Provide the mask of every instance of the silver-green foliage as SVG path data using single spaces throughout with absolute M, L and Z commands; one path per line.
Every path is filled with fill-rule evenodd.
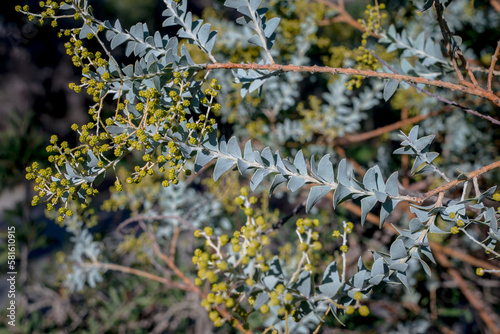
M 100 39 L 109 61 L 84 73 L 84 78 L 104 84 L 99 97 L 111 96 L 117 101 L 128 100 L 122 118 L 130 120 L 124 122 L 116 115 L 97 125 L 97 130 L 105 134 L 100 145 L 89 145 L 82 159 L 73 158 L 68 154 L 62 158 L 55 175 L 33 171 L 48 179 L 43 185 L 44 195 L 63 207 L 69 220 L 68 203 L 73 199 L 88 202 L 88 187 L 93 188 L 106 171 L 113 169 L 126 154 L 135 150 L 141 152 L 144 162 L 152 157 L 174 155 L 174 167 L 158 157 L 157 167 L 170 166 L 174 176 L 169 181 L 178 182 L 177 174 L 185 170 L 186 161 L 194 161 L 194 171 L 198 172 L 211 161 L 215 161 L 213 177 L 216 182 L 224 173 L 236 169 L 242 174 L 251 172 L 250 187 L 253 192 L 260 184 L 266 184 L 271 191 L 308 192 L 305 208 L 308 213 L 327 193 L 333 193 L 333 208 L 348 200 L 358 200 L 361 204 L 361 224 L 365 223 L 368 213 L 377 207 L 381 226 L 401 201 L 411 202 L 411 211 L 418 217 L 411 220 L 407 229 L 397 228 L 399 235 L 389 247 L 389 253 L 373 251 L 373 264 L 369 270 L 359 258 L 357 272 L 344 280 L 335 260 L 325 270 L 320 284 L 314 284 L 309 270 L 300 270 L 299 276 L 287 277 L 281 272 L 280 259 L 273 259 L 267 271 L 254 271 L 254 259 L 235 270 L 239 276 L 230 279 L 243 285 L 243 294 L 257 298 L 253 307 L 257 311 L 268 302 L 270 292 L 281 282 L 293 296 L 297 318 L 284 320 L 275 309 L 266 321 L 282 332 L 286 326 L 285 321 L 293 322 L 297 333 L 318 324 L 328 307 L 335 314 L 342 314 L 355 300 L 355 292 L 361 292 L 365 297 L 374 289 L 387 284 L 402 284 L 411 289 L 407 276 L 408 262 L 413 259 L 420 263 L 427 274 L 431 274 L 428 261 L 434 262 L 428 239 L 429 233 L 448 233 L 458 221 L 463 231 L 471 224 L 485 225 L 489 228 L 486 247 L 493 250 L 500 237 L 500 232 L 494 210 L 483 202 L 494 194 L 495 187 L 471 197 L 464 196 L 460 199 L 423 206 L 419 200 L 400 191 L 398 171 L 385 178 L 377 165 L 370 167 L 362 178 L 357 179 L 346 159 L 334 159 L 328 154 L 306 158 L 303 150 L 282 153 L 279 148 L 255 149 L 250 140 L 243 146 L 236 136 L 219 138 L 216 124 L 210 127 L 199 117 L 219 108 L 215 106 L 218 90 L 216 82 L 212 81 L 212 90 L 206 88 L 213 76 L 213 67 L 206 71 L 210 63 L 217 64 L 217 34 L 209 23 L 194 19 L 187 9 L 187 1 L 165 0 L 164 27 L 179 26 L 176 36 L 171 37 L 157 32 L 150 34 L 146 25 L 139 23 L 126 30 L 118 22 L 100 21 L 92 16 L 91 9 L 80 1 L 71 1 L 60 7 L 64 11 L 79 13 L 85 20 L 78 33 L 80 39 L 98 36 L 100 30 L 104 30 L 105 39 Z M 387 46 L 386 52 L 399 50 L 401 74 L 409 74 L 425 78 L 441 78 L 454 68 L 444 55 L 437 39 L 426 39 L 426 34 L 421 32 L 413 38 L 391 26 L 379 42 Z M 242 98 L 259 89 L 268 106 L 277 105 L 273 115 L 291 108 L 299 97 L 298 90 L 303 75 L 296 73 L 284 74 L 280 71 L 232 68 L 231 75 L 239 87 Z M 341 80 L 330 84 L 322 109 L 329 127 L 338 127 L 338 133 L 357 131 L 368 110 L 381 103 L 382 84 L 373 84 L 353 97 L 338 96 Z M 247 42 L 260 48 L 262 57 L 257 64 L 273 65 L 278 52 L 273 52 L 280 18 L 270 16 L 259 0 L 228 0 L 224 5 L 243 15 L 235 21 L 252 32 Z M 98 270 L 84 263 L 97 260 L 101 250 L 87 231 L 75 222 L 68 225 L 75 245 L 71 260 L 79 264 L 68 277 L 69 285 L 80 290 L 87 281 L 92 287 L 101 277 Z M 401 133 L 401 147 L 393 153 L 415 156 L 411 174 L 434 173 L 450 181 L 435 163 L 438 153 L 430 152 L 433 136 L 418 137 L 417 125 L 407 134 Z M 120 135 L 131 143 L 122 147 L 122 153 L 112 159 L 99 149 L 106 141 L 110 148 L 117 148 Z M 291 59 L 294 65 L 305 65 L 309 60 L 306 55 L 309 46 L 305 40 Z M 150 120 L 144 108 L 150 103 L 155 104 L 153 109 L 171 113 L 166 121 Z M 149 212 L 158 215 L 181 215 L 171 201 Z M 119 64 L 110 52 L 123 46 L 125 55 L 136 61 L 129 64 Z M 197 63 L 183 41 L 195 45 L 206 58 L 208 63 Z M 400 81 L 392 80 L 385 87 L 383 96 L 386 101 L 397 91 Z M 284 133 L 290 121 L 285 119 L 280 131 L 280 142 L 297 135 Z M 169 235 L 173 219 L 167 219 L 159 234 Z M 219 207 L 204 206 L 209 212 L 198 212 L 205 218 Z M 438 216 L 448 224 L 445 230 L 435 225 Z M 143 176 L 137 170 L 130 182 L 140 182 Z M 167 191 L 161 195 L 164 201 L 173 195 Z M 466 213 L 466 205 L 473 209 L 474 217 Z M 257 282 L 253 285 L 243 283 L 249 277 Z M 466 175 L 460 174 L 458 181 L 469 181 Z M 303 134 L 299 123 L 296 132 Z M 186 198 L 184 193 L 175 196 Z

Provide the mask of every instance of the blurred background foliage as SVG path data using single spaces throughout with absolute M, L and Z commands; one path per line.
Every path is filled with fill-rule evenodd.
M 45 217 L 43 210 L 30 208 L 31 186 L 24 179 L 24 169 L 30 161 L 46 162 L 45 146 L 52 133 L 71 143 L 76 143 L 69 126 L 73 123 L 84 124 L 88 119 L 87 111 L 90 100 L 86 95 L 73 93 L 66 84 L 80 80 L 55 30 L 35 25 L 13 10 L 18 1 L 4 0 L 0 10 L 0 174 L 0 237 L 5 238 L 6 226 L 15 225 L 18 245 L 19 269 L 18 291 L 21 301 L 15 333 L 210 333 L 216 331 L 196 295 L 164 288 L 161 283 L 109 270 L 95 288 L 73 294 L 61 287 L 65 256 L 72 251 L 67 233 Z M 334 155 L 346 155 L 359 163 L 360 168 L 367 168 L 373 160 L 382 165 L 389 163 L 382 159 L 392 146 L 388 135 L 334 149 L 333 143 L 339 135 L 338 130 L 317 126 L 329 122 L 320 118 L 322 93 L 329 84 L 334 90 L 345 85 L 332 77 L 311 75 L 302 81 L 290 107 L 275 115 L 262 108 L 260 95 L 252 95 L 242 100 L 237 90 L 226 92 L 225 106 L 229 111 L 217 117 L 228 126 L 220 130 L 228 134 L 236 133 L 242 138 L 258 138 L 262 145 L 277 144 L 292 152 L 299 146 L 313 154 L 318 148 L 306 143 L 319 143 Z M 444 268 L 437 267 L 430 278 L 416 265 L 411 284 L 419 289 L 413 294 L 401 287 L 389 288 L 375 296 L 368 319 L 353 315 L 339 319 L 347 325 L 343 327 L 331 317 L 321 333 L 453 333 L 484 333 L 484 325 Z M 122 194 L 104 192 L 94 203 L 98 225 L 92 228 L 95 239 L 117 247 L 107 257 L 111 260 L 154 271 L 155 265 L 141 255 L 141 236 L 132 232 L 128 238 L 114 231 L 116 226 L 132 215 L 159 212 L 162 196 L 153 180 L 136 188 L 128 187 L 125 193 L 129 197 L 124 200 Z M 333 67 L 352 66 L 349 60 L 357 56 L 362 33 L 342 23 L 322 24 L 306 38 L 311 45 L 306 55 L 315 62 Z M 225 225 L 217 218 L 211 217 L 211 224 L 227 231 L 242 226 L 245 217 L 234 201 L 241 187 L 249 182 L 235 173 L 227 174 L 217 183 L 212 182 L 210 171 L 190 181 L 190 188 L 199 196 L 206 193 L 226 217 Z M 303 23 L 311 14 L 316 21 L 328 20 L 330 13 L 322 2 L 297 1 L 294 8 L 285 7 L 281 0 L 271 0 L 270 5 L 282 19 L 275 49 L 280 50 L 282 59 L 290 58 L 298 46 L 295 41 Z M 366 109 L 354 132 L 366 131 L 399 121 L 403 109 L 408 117 L 421 114 L 425 98 L 411 90 L 399 90 L 391 100 Z M 162 1 L 103 0 L 95 2 L 96 17 L 117 18 L 127 27 L 139 21 L 147 23 L 151 31 L 161 28 Z M 491 11 L 487 1 L 477 3 L 476 9 L 470 1 L 461 1 L 468 10 L 463 16 L 473 17 L 457 30 L 466 43 L 480 41 L 481 49 L 471 43 L 468 50 L 479 60 L 477 65 L 488 65 L 500 28 L 486 25 L 480 30 L 474 24 L 479 12 Z M 394 236 L 373 225 L 360 226 L 355 224 L 355 236 L 349 240 L 353 259 L 371 249 L 382 249 Z M 275 222 L 303 199 L 287 194 L 271 198 L 262 190 L 258 195 L 261 213 L 268 222 Z M 457 268 L 465 278 L 474 281 L 494 310 L 500 312 L 499 280 L 476 277 L 472 266 L 457 261 Z M 235 14 L 224 12 L 221 1 L 196 0 L 190 3 L 192 12 L 211 21 L 221 37 L 233 28 L 216 21 L 223 15 L 230 17 Z M 358 217 L 341 208 L 333 214 L 330 203 L 322 203 L 311 217 L 321 219 L 320 234 L 330 236 L 332 226 L 344 220 L 359 221 Z M 419 11 L 412 1 L 386 1 L 387 11 L 395 16 L 389 18 L 410 25 Z M 190 257 L 198 242 L 192 236 L 192 228 L 181 232 L 176 256 L 186 272 L 192 270 Z M 292 259 L 297 255 L 290 242 L 295 233 L 290 229 L 280 229 L 279 238 L 274 238 L 273 250 L 284 259 Z M 457 115 L 484 133 L 490 126 L 455 111 L 430 119 L 425 125 L 433 132 Z M 231 54 L 230 62 L 252 61 L 258 56 L 257 49 L 237 42 L 233 50 L 221 50 Z M 323 249 L 314 260 L 318 268 L 324 268 L 338 247 L 334 239 L 326 237 Z M 500 134 L 497 130 L 492 137 L 476 138 L 479 145 L 487 146 L 492 156 L 499 156 Z M 362 17 L 368 1 L 346 1 L 347 9 L 354 18 Z M 0 270 L 5 274 L 6 254 L 5 243 L 0 243 Z M 293 124 L 284 120 L 304 120 L 303 131 L 293 132 Z M 0 284 L 0 306 L 5 302 L 6 288 L 4 278 Z M 290 135 L 284 138 L 273 137 L 274 125 Z M 441 241 L 453 246 L 457 246 L 457 238 L 444 237 Z M 470 148 L 464 154 L 462 161 L 474 161 Z M 449 151 L 455 149 L 441 139 L 440 145 Z M 499 181 L 498 173 L 490 173 L 490 179 Z M 230 327 L 222 327 L 218 332 L 230 333 Z M 362 97 L 363 85 L 353 96 Z M 8 331 L 2 319 L 0 333 Z M 114 179 L 105 180 L 103 188 L 112 184 Z M 391 55 L 380 52 L 381 58 L 390 59 Z M 37 1 L 23 1 L 35 8 Z M 2 305 L 0 315 L 5 320 L 5 309 Z M 495 109 L 490 115 L 497 117 L 500 113 Z M 165 231 L 166 239 L 174 232 Z M 390 168 L 396 169 L 397 160 Z

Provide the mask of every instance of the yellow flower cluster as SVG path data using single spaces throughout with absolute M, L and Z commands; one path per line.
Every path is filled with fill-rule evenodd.
M 45 1 L 40 1 L 39 6 L 44 10 L 38 14 L 29 12 L 29 6 L 25 5 L 21 7 L 20 5 L 15 6 L 15 10 L 18 12 L 21 12 L 28 15 L 28 20 L 33 21 L 37 18 L 40 25 L 44 24 L 46 19 L 53 19 L 51 23 L 51 27 L 57 27 L 57 19 L 56 12 L 63 4 L 72 2 L 71 0 L 67 0 L 60 2 L 49 0 Z
M 259 276 L 269 271 L 270 258 L 268 252 L 264 252 L 265 246 L 269 245 L 269 239 L 265 233 L 268 227 L 263 217 L 255 215 L 252 205 L 259 201 L 255 196 L 249 196 L 248 188 L 244 187 L 240 189 L 240 195 L 235 198 L 235 202 L 245 214 L 247 218 L 246 224 L 239 230 L 234 232 L 232 237 L 225 235 L 215 237 L 212 228 L 208 227 L 194 232 L 196 238 L 205 238 L 205 250 L 197 249 L 192 259 L 198 270 L 198 276 L 195 280 L 195 285 L 202 285 L 204 280 L 211 284 L 211 291 L 201 303 L 209 313 L 210 318 L 217 327 L 224 322 L 215 308 L 223 306 L 232 313 L 244 318 L 249 314 L 241 304 L 245 299 L 251 307 L 255 302 L 255 296 L 251 295 L 244 296 L 240 293 L 234 292 L 234 287 L 242 283 L 250 287 L 260 284 Z M 278 284 L 273 290 L 267 291 L 269 295 L 269 301 L 258 309 L 263 315 L 269 312 L 271 306 L 281 305 L 277 313 L 283 315 L 292 309 L 293 296 L 286 292 L 284 284 Z M 234 257 L 236 263 L 230 264 L 226 259 L 230 256 Z M 318 225 L 317 221 L 307 221 L 307 225 Z M 243 268 L 251 268 L 250 272 L 243 273 Z M 237 275 L 227 275 L 228 271 Z M 222 248 L 227 245 L 225 253 Z
M 381 13 L 381 10 L 385 10 L 385 4 L 381 4 L 377 6 L 368 5 L 365 11 L 367 17 L 367 21 L 360 19 L 358 21 L 361 25 L 363 32 L 361 44 L 357 50 L 361 53 L 355 58 L 358 63 L 356 68 L 366 70 L 376 70 L 379 64 L 377 60 L 373 55 L 366 47 L 368 39 L 372 35 L 377 36 L 381 26 L 381 19 L 387 18 L 387 13 Z M 350 90 L 361 87 L 363 76 L 354 76 L 354 78 L 347 82 L 346 85 Z
M 306 252 L 309 250 L 314 251 L 318 251 L 322 249 L 322 244 L 318 241 L 319 237 L 319 233 L 317 231 L 313 231 L 314 227 L 319 227 L 319 219 L 308 219 L 310 218 L 302 219 L 302 218 L 297 220 L 296 224 L 297 228 L 296 229 L 299 234 L 305 234 L 304 239 L 302 239 L 306 241 L 301 242 L 298 247 L 298 250 L 302 252 Z
M 78 133 L 81 145 L 71 149 L 66 141 L 58 144 L 58 138 L 54 135 L 46 151 L 51 153 L 49 160 L 57 170 L 57 174 L 50 168 L 41 170 L 37 167 L 30 167 L 26 178 L 36 180 L 39 193 L 33 200 L 33 205 L 38 204 L 44 198 L 50 202 L 47 207 L 50 211 L 57 204 L 65 205 L 66 199 L 75 199 L 79 188 L 84 189 L 78 193 L 90 196 L 99 193 L 88 182 L 82 181 L 76 185 L 64 178 L 65 173 L 58 168 L 66 165 L 85 176 L 86 171 L 81 168 L 87 161 L 88 154 L 92 154 L 98 159 L 96 168 L 109 169 L 126 154 L 134 150 L 141 151 L 144 165 L 135 167 L 130 176 L 126 179 L 126 183 L 138 183 L 148 175 L 153 175 L 156 170 L 167 175 L 161 184 L 165 187 L 179 182 L 179 174 L 191 175 L 191 170 L 184 168 L 185 160 L 176 139 L 168 137 L 169 131 L 176 132 L 181 123 L 186 121 L 187 110 L 191 104 L 188 89 L 190 85 L 188 72 L 174 72 L 168 94 L 170 101 L 170 107 L 166 107 L 159 100 L 165 97 L 154 88 L 138 91 L 139 102 L 134 106 L 128 101 L 118 102 L 114 116 L 104 119 L 101 114 L 102 103 L 100 99 L 106 89 L 105 80 L 113 80 L 107 72 L 99 78 L 94 76 L 90 79 L 83 77 L 80 85 L 70 84 L 70 88 L 76 91 L 85 88 L 99 103 L 88 110 L 94 121 L 83 125 L 79 128 L 77 124 L 72 124 L 72 130 Z M 221 106 L 213 101 L 221 87 L 214 78 L 206 92 L 207 113 L 199 116 L 198 120 L 186 124 L 189 134 L 185 144 L 196 146 L 206 133 L 213 131 L 212 125 L 216 123 L 214 118 L 209 118 L 209 110 L 219 110 Z M 77 40 L 76 33 L 68 30 L 64 34 L 73 35 L 67 45 L 68 54 L 89 52 L 82 47 L 81 41 Z M 95 54 L 84 54 L 99 67 L 108 65 L 97 51 Z M 121 133 L 110 133 L 106 127 L 112 126 L 124 128 Z M 118 190 L 122 189 L 121 181 L 117 178 L 116 185 Z M 62 221 L 68 214 L 63 212 L 58 220 Z M 251 216 L 251 207 L 245 211 Z
M 198 145 L 200 140 L 208 133 L 213 132 L 213 126 L 216 122 L 215 118 L 209 118 L 210 112 L 217 112 L 221 109 L 221 105 L 215 102 L 215 97 L 217 97 L 218 93 L 221 89 L 221 85 L 218 83 L 217 79 L 213 79 L 210 84 L 210 88 L 205 89 L 204 93 L 205 97 L 201 99 L 201 103 L 207 106 L 206 114 L 199 115 L 198 119 L 186 124 L 186 128 L 189 129 L 189 136 L 188 143 L 191 145 Z M 187 77 L 189 72 L 184 72 L 182 77 Z M 185 106 L 189 106 L 189 101 L 183 104 Z M 178 81 L 178 78 L 174 79 Z

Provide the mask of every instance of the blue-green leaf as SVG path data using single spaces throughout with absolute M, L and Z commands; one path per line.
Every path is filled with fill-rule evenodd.
M 335 210 L 337 205 L 350 198 L 351 194 L 350 190 L 344 186 L 342 185 L 344 184 L 339 183 L 334 193 L 333 205 Z
M 334 172 L 332 163 L 330 161 L 330 155 L 328 154 L 324 156 L 323 156 L 318 165 L 317 171 L 317 175 L 322 179 L 327 182 L 332 183 L 334 182 Z
M 329 186 L 314 186 L 316 187 L 312 187 L 307 199 L 306 206 L 306 213 L 310 213 L 309 212 L 314 205 L 324 196 L 330 191 L 331 191 L 331 187 Z
M 384 89 L 383 96 L 385 101 L 388 101 L 396 91 L 399 85 L 400 81 L 394 79 L 390 79 L 386 84 Z
M 384 275 L 388 272 L 388 268 L 383 258 L 379 258 L 374 262 L 372 266 L 371 273 L 372 277 L 375 276 L 380 275 Z
M 253 192 L 266 176 L 270 173 L 270 171 L 266 169 L 258 169 L 254 174 L 250 182 L 250 187 Z
M 110 43 L 111 49 L 114 49 L 123 43 L 127 41 L 127 36 L 123 34 L 117 34 L 111 41 L 111 45 Z
M 352 279 L 352 283 L 355 288 L 360 290 L 363 289 L 365 281 L 365 280 L 370 278 L 370 275 L 368 271 L 366 270 L 362 270 L 355 274 Z
M 211 26 L 211 24 L 207 23 L 202 26 L 198 33 L 198 37 L 201 44 L 201 45 L 205 45 L 208 40 L 210 32 Z
M 389 265 L 389 267 L 390 270 L 393 270 L 401 272 L 405 272 L 408 268 L 409 265 L 406 263 L 402 263 L 396 262 Z
M 296 176 L 292 176 L 289 181 L 287 186 L 290 191 L 294 192 L 304 185 L 306 181 L 305 182 L 304 178 Z
M 407 257 L 408 255 L 407 251 L 404 244 L 403 240 L 398 238 L 392 244 L 390 248 L 390 255 L 392 260 L 396 260 Z
M 251 142 L 249 139 L 245 145 L 244 150 L 244 159 L 247 161 L 251 162 L 255 162 L 254 155 L 253 156 L 253 151 L 252 147 Z
M 346 159 L 342 159 L 339 164 L 338 166 L 337 177 L 338 182 L 342 184 L 347 187 L 351 186 L 350 185 L 350 176 L 348 172 Z
M 261 4 L 263 0 L 250 0 L 250 10 L 254 12 L 258 9 Z
M 399 271 L 396 275 L 397 277 L 406 288 L 411 292 L 411 289 L 408 281 L 406 275 L 406 273 L 400 272 Z
M 278 25 L 279 25 L 280 19 L 281 18 L 275 17 L 265 23 L 264 34 L 266 38 L 272 37 L 271 36 Z
M 255 302 L 253 306 L 255 310 L 257 310 L 268 301 L 270 297 L 269 297 L 268 293 L 264 292 L 260 292 L 257 296 Z
M 234 160 L 225 159 L 220 157 L 217 161 L 214 171 L 214 176 L 213 174 L 214 181 L 217 181 L 223 174 L 234 166 L 235 162 Z
M 218 150 L 217 130 L 217 129 L 215 126 L 212 131 L 206 135 L 201 144 L 204 147 L 209 150 L 216 151 Z
M 286 159 L 283 159 L 282 161 L 284 166 L 290 171 L 295 174 L 297 173 L 297 170 L 295 166 Z
M 371 168 L 365 173 L 363 180 L 363 184 L 366 189 L 370 191 L 375 190 L 384 191 L 385 187 L 380 169 L 378 166 L 375 166 Z
M 242 174 L 247 170 L 249 166 L 247 162 L 241 159 L 238 159 L 237 162 L 237 166 L 240 173 L 241 174 Z
M 298 290 L 301 294 L 307 298 L 311 296 L 312 287 L 312 283 L 310 273 L 312 272 L 308 271 L 302 271 L 299 276 L 296 283 L 294 284 L 294 288 Z
M 478 202 L 480 202 L 485 198 L 491 197 L 494 194 L 497 187 L 498 186 L 493 186 L 481 194 L 478 198 Z
M 411 233 L 415 233 L 423 230 L 426 226 L 427 225 L 422 224 L 422 222 L 417 218 L 415 218 L 411 220 L 409 224 L 409 229 Z
M 242 155 L 241 150 L 238 143 L 236 139 L 236 137 L 231 137 L 227 144 L 227 150 L 230 155 L 236 158 L 242 158 Z
M 387 194 L 383 192 L 376 190 L 372 191 L 374 192 L 375 196 L 379 202 L 385 202 L 387 198 Z
M 336 282 L 339 283 L 341 282 L 339 276 L 338 272 L 338 268 L 335 261 L 332 261 L 327 267 L 325 270 L 322 281 L 323 284 L 328 283 Z
M 411 129 L 409 135 L 408 133 L 408 138 L 412 143 L 416 143 L 418 136 L 418 132 L 419 128 L 418 124 Z
M 392 197 L 396 197 L 399 196 L 398 183 L 398 172 L 393 172 L 388 179 L 385 187 L 386 189 L 385 190 L 386 194 Z
M 267 166 L 274 166 L 274 162 L 273 155 L 269 147 L 266 147 L 261 153 L 261 157 L 266 167 Z
M 306 164 L 302 150 L 299 150 L 296 155 L 294 159 L 294 165 L 297 169 L 301 175 L 307 175 L 307 169 Z
M 424 150 L 427 146 L 431 143 L 435 136 L 434 135 L 430 135 L 421 138 L 416 141 L 415 145 L 417 150 L 420 151 Z
M 269 196 L 271 196 L 275 189 L 281 184 L 285 182 L 286 182 L 287 178 L 286 178 L 281 174 L 276 174 L 272 184 L 270 188 L 270 192 Z
M 377 202 L 377 200 L 375 196 L 370 196 L 363 198 L 361 201 L 361 212 L 362 210 L 361 219 L 361 224 L 364 225 L 364 222 L 365 224 L 367 214 L 371 211 Z
M 195 172 L 197 172 L 201 170 L 201 168 L 214 159 L 214 156 L 210 154 L 210 152 L 209 151 L 199 150 L 196 156 L 195 163 Z
M 380 226 L 381 228 L 383 224 L 389 215 L 395 208 L 400 201 L 400 200 L 387 199 L 384 203 L 382 203 L 380 215 Z

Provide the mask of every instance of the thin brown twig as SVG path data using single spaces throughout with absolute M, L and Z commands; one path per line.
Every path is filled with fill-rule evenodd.
M 171 281 L 163 277 L 158 276 L 144 271 L 129 267 L 112 263 L 105 263 L 97 261 L 90 263 L 82 263 L 81 265 L 85 267 L 96 267 L 101 268 L 107 270 L 111 270 L 118 271 L 146 278 L 155 281 L 162 283 L 167 286 L 171 288 L 175 288 L 180 289 L 184 291 L 191 291 L 186 285 Z
M 153 250 L 156 255 L 162 259 L 169 268 L 173 271 L 176 276 L 180 279 L 189 287 L 190 291 L 192 291 L 204 298 L 206 297 L 206 294 L 188 278 L 176 265 L 172 258 L 168 256 L 161 251 L 159 246 L 154 235 L 142 221 L 139 221 L 139 223 L 144 230 L 148 235 L 153 244 Z M 216 308 L 220 315 L 225 318 L 235 320 L 235 327 L 240 331 L 247 334 L 252 334 L 252 332 L 244 329 L 240 321 L 232 316 L 226 309 L 218 306 Z
M 490 0 L 490 3 L 493 8 L 498 12 L 500 13 L 500 2 L 497 0 Z
M 500 334 L 500 328 L 497 324 L 499 319 L 494 319 L 492 310 L 483 302 L 481 296 L 479 298 L 480 292 L 478 291 L 472 292 L 471 289 L 457 270 L 453 268 L 451 263 L 447 257 L 443 254 L 436 251 L 434 255 L 437 261 L 444 267 L 447 268 L 448 274 L 454 279 L 462 293 L 466 297 L 472 307 L 473 306 L 478 312 L 480 317 L 483 321 L 489 330 L 494 334 Z
M 453 65 L 459 81 L 461 83 L 465 81 L 457 62 L 456 58 L 454 56 L 454 51 L 452 48 L 449 37 L 450 36 L 449 29 L 443 16 L 443 9 L 444 11 L 443 5 L 439 2 L 434 2 L 434 6 L 436 11 L 436 19 L 440 27 L 441 33 L 442 34 L 448 56 L 451 61 Z
M 156 239 L 156 238 L 149 228 L 145 225 L 143 221 L 138 221 L 141 227 L 148 235 L 153 245 L 153 250 L 155 254 L 165 262 L 165 263 L 174 273 L 179 278 L 191 289 L 189 290 L 195 292 L 200 291 L 200 289 L 177 267 L 172 259 L 161 251 Z
M 442 113 L 451 111 L 453 109 L 449 107 L 423 115 L 418 115 L 410 118 L 404 119 L 388 125 L 364 133 L 358 134 L 350 134 L 345 136 L 341 138 L 336 139 L 336 144 L 341 145 L 345 145 L 349 143 L 359 142 L 367 140 L 372 138 L 377 137 L 388 132 L 400 129 L 406 125 L 418 123 L 424 120 L 438 115 Z
M 437 290 L 436 287 L 432 286 L 431 285 L 430 292 L 430 301 L 431 317 L 433 321 L 436 321 L 438 318 L 437 304 L 436 291 Z
M 458 103 L 454 101 L 449 100 L 441 96 L 437 95 L 417 86 L 415 83 L 406 81 L 407 83 L 418 91 L 434 98 L 444 103 L 458 107 L 468 113 L 473 115 L 484 119 L 489 121 L 494 124 L 500 125 L 500 121 L 495 119 L 490 116 L 484 115 L 476 111 L 463 106 Z M 390 70 L 394 73 L 398 72 L 388 64 L 372 51 L 370 50 L 371 54 L 380 62 Z M 466 86 L 470 88 L 475 88 L 474 85 L 462 80 L 461 84 L 467 84 Z M 477 88 L 481 88 L 478 85 Z
M 422 203 L 427 199 L 441 192 L 443 192 L 464 182 L 472 179 L 487 172 L 500 167 L 500 160 L 471 172 L 465 175 L 467 178 L 459 180 L 457 179 L 449 182 L 444 185 L 434 189 L 426 193 L 422 196 L 416 199 L 416 203 Z
M 490 273 L 500 277 L 500 268 L 493 265 L 489 262 L 477 259 L 469 255 L 460 252 L 456 250 L 442 245 L 436 242 L 430 240 L 429 242 L 432 249 L 436 249 L 437 252 L 441 252 L 477 267 L 479 267 L 490 270 L 499 270 L 499 272 L 492 272 Z M 357 205 L 349 201 L 348 201 L 341 204 L 341 206 L 357 216 L 361 216 L 361 208 Z M 380 219 L 378 216 L 372 213 L 368 213 L 366 220 L 372 224 L 379 225 Z M 384 224 L 383 228 L 394 233 L 398 233 L 392 225 L 388 224 Z M 327 196 L 332 200 L 333 196 L 330 192 Z
M 499 54 L 500 50 L 500 40 L 499 42 L 498 40 L 496 49 L 493 55 L 492 56 L 491 63 L 488 72 L 487 85 L 487 89 L 488 91 L 492 91 L 491 85 L 492 87 L 492 82 L 495 65 L 498 59 L 497 55 Z
M 417 84 L 421 84 L 439 87 L 461 92 L 477 96 L 486 99 L 491 102 L 500 107 L 500 97 L 480 87 L 471 87 L 438 80 L 433 80 L 425 78 L 399 74 L 349 68 L 337 68 L 325 66 L 304 66 L 288 64 L 289 65 L 278 64 L 236 63 L 229 62 L 225 63 L 216 63 L 199 65 L 205 70 L 225 69 L 264 70 L 278 72 L 298 72 L 321 73 L 326 73 L 334 75 L 344 74 L 345 75 L 357 75 L 365 77 L 373 77 L 383 79 L 392 79 Z
M 464 63 L 465 61 L 465 67 L 470 78 L 472 82 L 474 87 L 480 87 L 476 79 L 468 61 L 465 58 L 461 52 L 458 49 L 457 54 L 459 54 L 460 58 Z

